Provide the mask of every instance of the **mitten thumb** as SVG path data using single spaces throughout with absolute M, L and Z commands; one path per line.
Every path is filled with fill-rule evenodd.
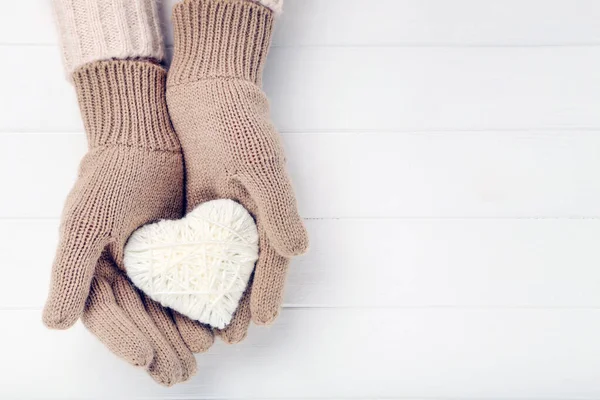
M 90 225 L 80 221 L 76 222 L 65 221 L 61 229 L 61 236 L 53 268 L 49 295 L 43 311 L 43 321 L 46 326 L 55 329 L 66 329 L 72 326 L 82 315 L 89 292 L 96 265 L 104 249 L 109 241 L 109 236 Z
M 257 206 L 257 215 L 264 227 L 271 244 L 279 254 L 285 257 L 299 256 L 307 251 L 309 243 L 308 235 L 298 211 L 293 189 L 284 167 L 275 161 L 271 163 L 262 163 L 255 165 L 254 170 L 239 177 L 242 184 L 246 189 Z

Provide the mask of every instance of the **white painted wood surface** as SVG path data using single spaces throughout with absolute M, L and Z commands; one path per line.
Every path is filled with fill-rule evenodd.
M 198 378 L 172 389 L 157 388 L 147 376 L 115 359 L 80 325 L 68 332 L 49 332 L 40 324 L 38 311 L 1 311 L 0 318 L 11 322 L 0 334 L 1 341 L 27 345 L 10 351 L 19 354 L 18 364 L 12 359 L 0 364 L 6 398 L 80 399 L 89 396 L 100 399 L 126 398 L 157 399 L 302 399 L 449 398 L 454 399 L 507 398 L 534 399 L 597 398 L 600 349 L 595 343 L 600 335 L 600 310 L 501 309 L 485 310 L 450 309 L 294 309 L 286 310 L 272 328 L 252 328 L 246 342 L 236 347 L 228 347 L 219 343 L 208 354 L 200 356 Z M 18 374 L 26 377 L 14 380 Z
M 595 45 L 600 43 L 600 27 L 597 22 L 600 15 L 600 6 L 596 0 L 398 0 L 370 0 L 370 7 L 365 7 L 362 0 L 285 0 L 285 7 L 274 41 L 274 46 L 335 46 L 346 45 L 355 46 L 406 45 L 474 46 L 485 45 L 502 46 L 521 45 Z M 56 43 L 55 30 L 49 15 L 51 11 L 48 0 L 19 0 L 2 5 L 4 12 L 0 14 L 0 36 L 2 43 L 43 45 Z M 173 41 L 169 25 L 171 7 L 180 0 L 161 0 L 167 45 L 172 45 Z
M 293 261 L 285 303 L 287 307 L 336 308 L 360 307 L 391 308 L 591 308 L 600 307 L 600 268 L 600 253 L 596 250 L 600 238 L 600 220 L 563 219 L 319 219 L 306 221 L 312 240 L 312 252 Z M 58 219 L 0 220 L 0 240 L 4 243 L 16 242 L 4 251 L 3 256 L 9 266 L 6 282 L 28 281 L 32 290 L 24 291 L 21 286 L 8 284 L 0 293 L 0 309 L 39 309 L 43 306 L 50 275 L 43 273 L 52 259 L 58 237 Z M 37 244 L 37 251 L 23 253 L 23 248 L 17 244 L 25 239 Z
M 483 132 L 393 132 L 387 133 L 367 132 L 353 133 L 283 134 L 290 172 L 296 186 L 301 214 L 307 218 L 318 218 L 455 217 L 583 217 L 600 216 L 600 179 L 596 179 L 600 149 L 600 137 L 596 131 L 536 132 L 487 131 Z M 0 217 L 45 218 L 58 218 L 65 195 L 74 181 L 79 161 L 87 149 L 83 133 L 63 134 L 44 133 L 28 134 L 0 134 L 0 178 L 7 191 L 22 195 L 0 197 Z M 27 176 L 28 185 L 23 185 L 23 176 Z
M 50 332 L 41 325 L 40 312 L 47 288 L 61 208 L 86 146 L 73 90 L 63 77 L 48 0 L 0 1 L 0 250 L 4 275 L 0 283 L 0 399 L 16 399 L 412 399 L 600 399 L 600 72 L 600 0 L 369 0 L 286 0 L 286 10 L 279 24 L 265 79 L 275 122 L 281 130 L 299 200 L 312 240 L 312 252 L 293 262 L 283 314 L 272 328 L 253 328 L 246 343 L 231 348 L 220 344 L 198 359 L 201 371 L 192 382 L 166 390 L 155 386 L 147 376 L 114 358 L 80 325 L 68 332 Z M 176 0 L 164 0 L 164 18 Z
M 520 47 L 340 47 L 285 47 L 273 49 L 266 69 L 265 88 L 270 97 L 274 121 L 283 132 L 305 133 L 360 132 L 390 132 L 448 130 L 490 131 L 495 130 L 551 130 L 600 129 L 599 103 L 596 94 L 600 92 L 600 74 L 596 73 L 600 60 L 600 46 Z M 12 95 L 0 97 L 0 132 L 49 132 L 80 131 L 82 126 L 73 91 L 64 76 L 58 51 L 52 46 L 0 46 L 0 57 L 3 61 L 4 74 L 0 76 L 0 86 Z

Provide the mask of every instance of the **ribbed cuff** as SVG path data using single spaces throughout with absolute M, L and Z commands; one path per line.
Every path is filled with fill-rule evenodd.
M 257 3 L 245 0 L 185 0 L 174 6 L 173 17 L 175 43 L 174 58 L 169 73 L 169 85 L 176 85 L 188 82 L 219 77 L 243 79 L 254 82 L 260 85 L 264 66 L 270 45 L 274 19 L 274 14 L 272 10 Z
M 116 60 L 89 63 L 75 71 L 73 78 L 90 147 L 110 145 L 120 145 L 166 151 L 178 151 L 180 146 L 169 117 L 166 102 L 166 72 L 163 67 L 149 62 Z
M 114 59 L 152 59 L 160 61 L 164 58 L 164 49 L 160 25 L 157 0 L 53 0 L 55 13 L 60 35 L 60 39 L 65 66 L 69 75 L 80 66 L 90 62 Z

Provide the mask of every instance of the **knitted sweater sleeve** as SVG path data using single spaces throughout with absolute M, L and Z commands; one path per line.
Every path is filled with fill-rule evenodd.
M 164 48 L 160 25 L 157 0 L 53 0 L 56 19 L 60 36 L 60 41 L 65 67 L 69 76 L 78 68 L 90 62 L 114 59 L 153 59 L 161 62 L 164 56 Z
M 270 8 L 275 14 L 278 14 L 282 12 L 283 2 L 283 0 L 254 0 L 254 1 L 263 5 L 266 7 Z

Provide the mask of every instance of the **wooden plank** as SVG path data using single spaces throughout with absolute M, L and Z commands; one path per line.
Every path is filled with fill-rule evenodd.
M 600 310 L 337 310 L 285 310 L 277 323 L 269 329 L 252 327 L 248 340 L 234 348 L 218 344 L 207 354 L 198 356 L 199 373 L 191 382 L 168 389 L 158 387 L 142 372 L 117 359 L 79 325 L 75 329 L 64 332 L 49 332 L 41 325 L 39 311 L 1 311 L 0 317 L 7 322 L 0 331 L 0 349 L 3 355 L 0 372 L 3 377 L 0 394 L 4 398 L 84 399 L 97 398 L 157 399 L 246 398 L 400 398 L 535 399 L 599 398 L 600 387 L 596 372 L 600 369 Z
M 331 307 L 336 308 L 359 307 L 473 308 L 492 307 L 531 308 L 600 307 L 600 256 L 596 248 L 600 240 L 600 220 L 450 220 L 308 220 L 307 224 L 312 244 L 309 255 L 295 259 L 291 266 L 285 301 L 286 307 Z M 3 252 L 5 282 L 27 282 L 28 290 L 17 284 L 6 285 L 0 292 L 0 309 L 42 309 L 49 285 L 50 271 L 58 238 L 58 220 L 0 220 L 0 241 L 5 244 Z
M 273 42 L 278 46 L 394 45 L 447 45 L 454 46 L 487 45 L 549 45 L 600 44 L 600 28 L 597 23 L 600 16 L 600 5 L 595 0 L 504 0 L 500 1 L 456 0 L 370 0 L 368 4 L 361 0 L 286 0 L 284 11 Z M 19 0 L 3 6 L 4 12 L 0 14 L 0 44 L 56 44 L 56 37 L 49 0 Z M 165 0 L 161 12 L 164 23 L 167 43 L 172 44 L 170 12 L 177 0 Z
M 600 128 L 600 115 L 597 111 L 600 103 L 600 47 L 482 48 L 273 48 L 265 76 L 265 89 L 271 100 L 273 120 L 283 132 L 482 130 L 585 129 Z M 11 95 L 0 97 L 0 132 L 47 132 L 80 131 L 82 127 L 73 89 L 65 79 L 58 51 L 52 47 L 6 47 L 0 47 L 0 57 L 3 61 L 0 88 Z
M 407 217 L 411 218 L 490 217 L 600 217 L 600 181 L 596 176 L 600 166 L 600 135 L 596 132 L 572 131 L 563 133 L 525 132 L 477 132 L 328 134 L 284 134 L 283 139 L 287 154 L 290 173 L 296 188 L 301 214 L 307 218 L 362 218 Z M 7 196 L 0 196 L 0 218 L 56 218 L 60 216 L 64 200 L 74 181 L 79 161 L 86 151 L 85 139 L 82 134 L 0 134 L 0 180 Z
M 199 356 L 199 374 L 193 381 L 167 390 L 157 387 L 147 376 L 116 359 L 80 325 L 66 332 L 48 332 L 40 322 L 57 237 L 58 217 L 86 146 L 74 93 L 63 76 L 48 0 L 19 0 L 0 6 L 0 110 L 0 232 L 4 274 L 0 290 L 0 355 L 0 398 L 87 399 L 365 399 L 599 399 L 600 274 L 597 247 L 600 237 L 600 184 L 597 175 L 600 152 L 600 24 L 600 2 L 593 0 L 369 0 L 286 0 L 286 10 L 277 28 L 265 80 L 275 122 L 281 130 L 300 206 L 312 239 L 311 253 L 293 261 L 283 314 L 271 329 L 253 327 L 247 342 L 231 348 L 218 343 L 209 354 Z M 164 0 L 164 18 L 176 0 Z

